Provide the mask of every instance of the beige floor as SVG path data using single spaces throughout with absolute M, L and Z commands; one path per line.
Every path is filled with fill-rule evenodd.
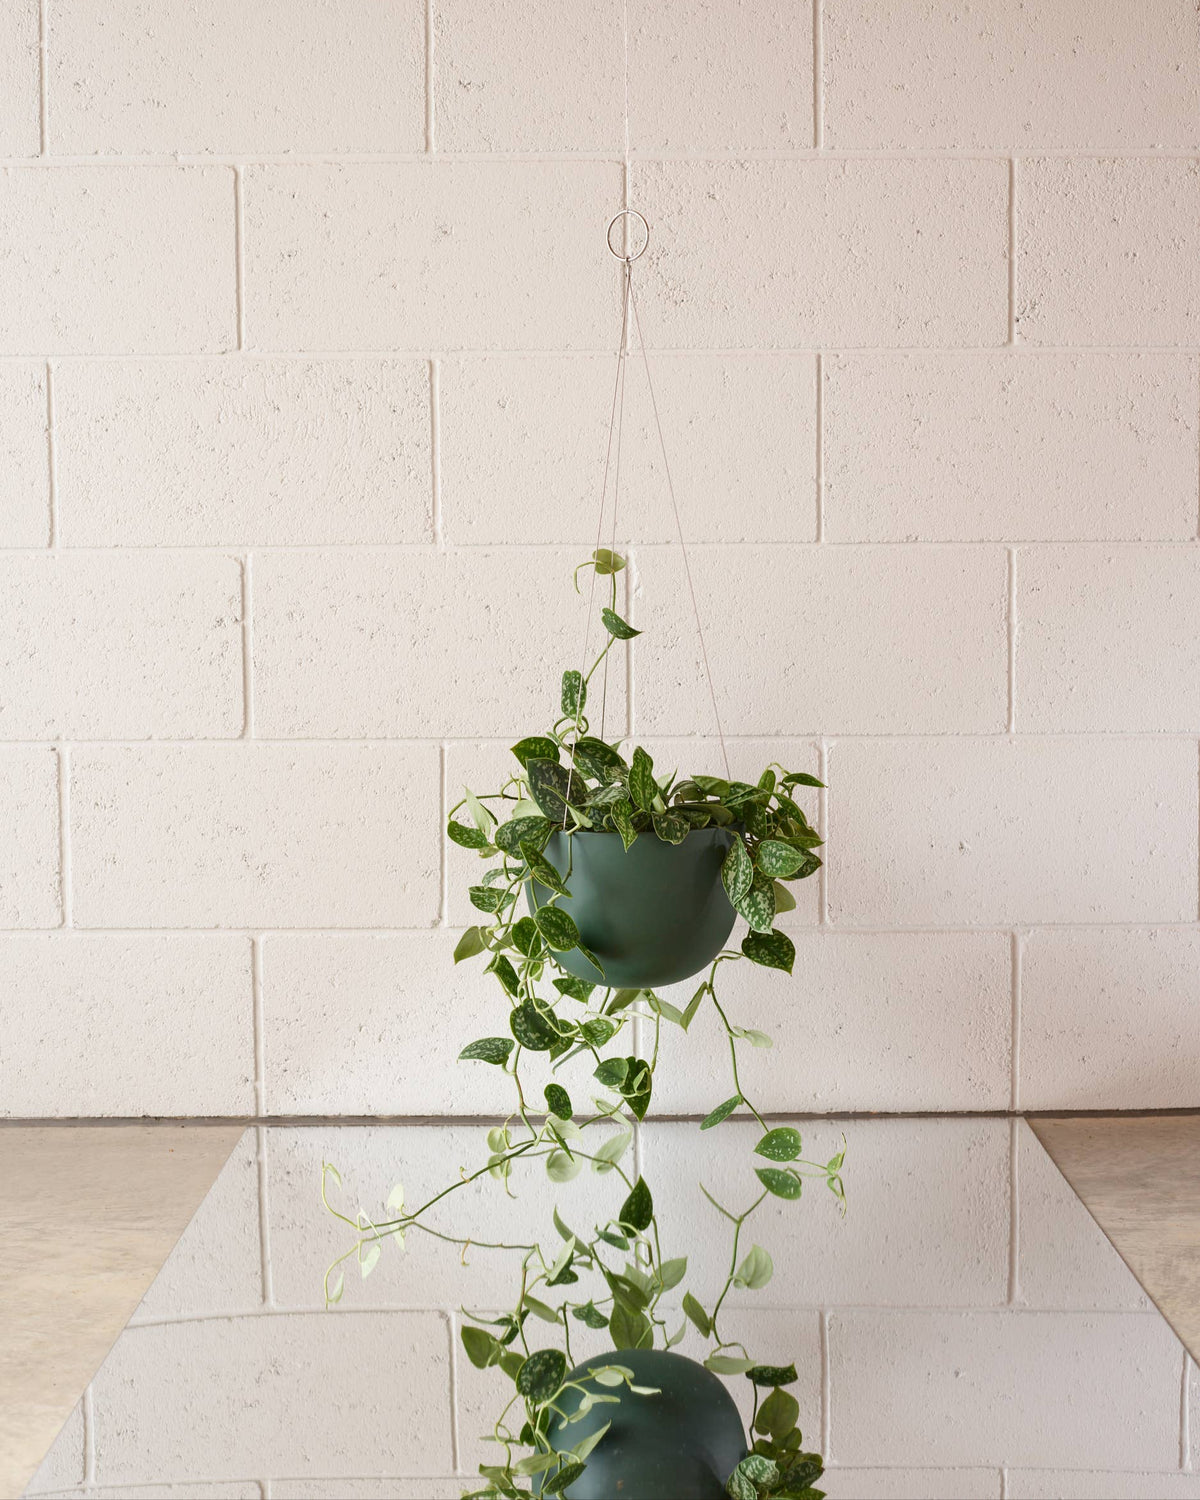
M 18 1497 L 207 1192 L 242 1133 L 242 1126 L 161 1125 L 65 1125 L 0 1127 L 0 1244 L 4 1271 L 0 1279 L 0 1497 Z
M 1200 1115 L 1119 1116 L 1030 1119 L 1030 1125 L 1052 1159 L 1192 1355 L 1200 1361 Z

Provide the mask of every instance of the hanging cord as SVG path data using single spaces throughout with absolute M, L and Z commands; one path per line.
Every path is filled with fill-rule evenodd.
M 619 372 L 620 394 L 617 410 L 616 448 L 610 545 L 610 551 L 615 554 L 617 535 L 617 520 L 620 488 L 621 463 L 626 377 L 628 364 L 627 331 L 627 318 L 623 317 L 622 343 L 619 358 Z M 600 739 L 605 739 L 608 674 L 611 650 L 605 655 L 602 682 Z M 624 287 L 623 306 L 628 309 L 632 295 L 632 263 L 627 257 L 624 266 Z M 617 578 L 615 572 L 612 576 L 614 585 Z
M 689 558 L 673 484 L 662 426 L 654 390 L 643 332 L 630 273 L 628 283 L 628 296 L 632 309 L 663 460 L 664 469 L 697 630 L 703 664 L 711 701 L 727 780 L 731 776 L 725 740 Z

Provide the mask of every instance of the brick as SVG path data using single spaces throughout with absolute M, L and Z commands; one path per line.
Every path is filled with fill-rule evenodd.
M 456 1061 L 459 1050 L 473 1038 L 508 1032 L 507 1005 L 495 978 L 484 973 L 484 959 L 454 965 L 452 955 L 459 933 L 440 929 L 432 933 L 271 935 L 263 944 L 264 1041 L 267 1109 L 282 1114 L 410 1115 L 508 1113 L 515 1097 L 511 1080 L 495 1067 Z M 421 1059 L 420 1066 L 397 1065 L 402 1058 Z
M 418 0 L 383 6 L 364 0 L 329 7 L 316 0 L 273 0 L 245 7 L 232 0 L 179 13 L 170 4 L 125 0 L 98 9 L 83 0 L 66 0 L 50 12 L 48 96 L 53 150 L 63 154 L 167 152 L 260 153 L 354 151 L 416 151 L 424 149 L 424 9 Z
M 1001 549 L 817 548 L 693 550 L 690 562 L 716 690 L 726 726 L 748 735 L 795 735 L 809 733 L 972 733 L 1003 729 L 1007 710 L 1006 562 Z M 678 550 L 637 552 L 632 622 L 646 633 L 634 646 L 637 691 L 635 726 L 637 733 L 711 727 L 711 714 L 686 581 Z
M 1200 604 L 1200 558 L 1195 547 L 1077 546 L 1021 549 L 1016 563 L 1016 609 L 1019 633 L 1016 660 L 1016 720 L 1018 729 L 1039 732 L 1104 731 L 1200 731 L 1200 650 L 1193 627 Z
M 561 671 L 582 664 L 586 608 L 571 583 L 579 552 L 542 549 L 446 552 L 274 553 L 254 559 L 254 660 L 257 733 L 266 736 L 425 736 L 478 734 L 481 729 L 515 737 L 548 728 L 559 715 Z M 609 679 L 609 725 L 624 725 L 622 653 L 617 646 Z M 588 663 L 600 652 L 602 626 L 597 618 L 591 629 Z M 618 580 L 618 611 L 624 610 L 623 577 Z
M 823 458 L 825 536 L 831 541 L 1184 539 L 1195 537 L 1197 516 L 1196 364 L 1191 357 L 1171 355 L 1024 353 L 890 356 L 865 354 L 830 357 L 824 365 Z
M 40 28 L 38 0 L 12 0 L 0 17 L 0 156 L 36 156 L 40 148 L 40 124 L 39 75 Z
M 654 227 L 654 240 L 642 262 L 641 314 L 648 341 L 666 347 L 972 346 L 1004 343 L 1007 336 L 1007 165 L 999 160 L 841 160 L 636 163 L 631 195 Z
M 1200 1500 L 1200 1475 L 1189 1473 L 1147 1473 L 1050 1470 L 1009 1470 L 1006 1494 L 1012 1500 Z
M 75 918 L 81 926 L 422 926 L 434 922 L 438 901 L 436 793 L 412 801 L 413 786 L 437 786 L 436 746 L 241 745 L 79 749 L 73 753 L 71 801 Z
M 624 53 L 622 8 L 617 0 L 588 0 L 566 8 L 552 0 L 532 0 L 518 8 L 472 0 L 444 0 L 434 9 L 435 138 L 439 152 L 621 151 L 624 143 Z
M 385 1474 L 397 1471 L 443 1473 L 452 1467 L 449 1410 L 448 1334 L 444 1317 L 433 1313 L 319 1314 L 219 1319 L 130 1329 L 121 1337 L 94 1383 L 97 1482 L 110 1485 L 206 1476 L 215 1480 L 303 1467 L 326 1476 Z
M 85 1477 L 84 1428 L 82 1402 L 74 1408 L 24 1492 L 27 1496 L 42 1495 L 65 1490 L 74 1485 L 82 1486 Z
M 743 1229 L 743 1244 L 763 1244 L 775 1262 L 775 1278 L 760 1294 L 734 1293 L 734 1306 L 827 1306 L 845 1302 L 895 1306 L 998 1306 L 1006 1301 L 1009 1234 L 1009 1129 L 1004 1120 L 858 1120 L 802 1122 L 806 1159 L 824 1162 L 848 1141 L 844 1177 L 850 1208 L 844 1221 L 823 1182 L 809 1183 L 803 1204 L 767 1199 Z M 702 1159 L 703 1185 L 725 1207 L 744 1206 L 753 1181 L 751 1166 L 766 1164 L 751 1153 L 763 1131 L 754 1121 L 734 1121 L 701 1136 L 698 1124 L 650 1124 L 642 1133 L 643 1171 L 658 1204 L 666 1255 L 688 1254 L 690 1288 L 709 1307 L 728 1274 L 731 1241 L 723 1223 L 701 1193 L 697 1172 Z M 731 1092 L 723 1080 L 710 1084 L 710 1108 Z M 792 1048 L 793 1067 L 808 1067 L 802 1049 Z M 880 1255 L 880 1225 L 886 1225 L 888 1254 Z
M 223 352 L 236 344 L 233 172 L 225 167 L 95 166 L 8 168 L 0 176 L 0 238 L 13 249 L 0 266 L 0 354 Z
M 1019 254 L 1016 315 L 1018 339 L 1031 344 L 1192 345 L 1200 341 L 1200 228 L 1200 163 L 1190 160 L 1145 157 L 1133 159 L 1062 158 L 1022 161 L 1018 172 L 1017 213 Z
M 54 752 L 46 748 L 0 749 L 0 928 L 46 928 L 58 926 L 61 919 L 59 872 L 58 762 Z
M 254 1043 L 249 941 L 235 936 L 57 934 L 0 938 L 0 1008 L 6 1044 L 0 1063 L 0 1099 L 8 1116 L 140 1116 L 253 1113 Z
M 352 1230 L 321 1209 L 318 1195 L 323 1162 L 330 1162 L 342 1176 L 342 1187 L 329 1183 L 330 1203 L 351 1215 L 361 1205 L 381 1223 L 387 1219 L 386 1201 L 395 1183 L 402 1183 L 410 1209 L 428 1201 L 465 1171 L 470 1174 L 484 1170 L 491 1153 L 484 1123 L 428 1125 L 272 1128 L 268 1137 L 270 1246 L 275 1301 L 281 1307 L 321 1309 L 325 1269 L 356 1243 Z M 403 1250 L 389 1243 L 369 1280 L 364 1282 L 353 1262 L 347 1262 L 342 1307 L 510 1307 L 520 1286 L 521 1246 L 537 1242 L 555 1256 L 563 1244 L 551 1217 L 556 1206 L 566 1220 L 580 1225 L 603 1224 L 618 1213 L 629 1189 L 617 1176 L 586 1171 L 568 1184 L 551 1184 L 540 1159 L 514 1165 L 509 1192 L 488 1174 L 450 1194 L 427 1218 L 432 1229 L 460 1239 L 518 1246 L 508 1251 L 473 1243 L 462 1264 L 458 1249 L 419 1231 L 407 1233 Z M 556 1075 L 584 1100 L 591 1070 L 578 1064 Z M 522 1074 L 530 1101 L 541 1099 L 541 1076 L 523 1060 Z M 597 1141 L 606 1137 L 607 1126 L 588 1132 Z M 461 1069 L 488 1067 L 463 1063 Z
M 829 750 L 829 909 L 831 921 L 852 926 L 925 926 L 1063 922 L 1193 921 L 1197 902 L 1196 782 L 1195 747 L 1187 742 L 1146 739 L 1063 739 L 1031 738 L 837 742 Z
M 0 546 L 44 547 L 49 539 L 49 492 L 45 368 L 39 364 L 0 364 L 0 462 L 5 479 L 0 494 Z
M 1017 1122 L 1017 1183 L 1019 1199 L 1018 1225 L 1017 1304 L 1023 1306 L 1056 1310 L 1082 1309 L 1115 1310 L 1119 1307 L 1146 1311 L 1151 1305 L 1134 1277 L 1025 1122 Z
M 256 1131 L 250 1127 L 234 1150 L 134 1313 L 131 1323 L 256 1311 L 264 1304 L 259 1213 L 259 1188 Z M 238 1112 L 253 1113 L 253 1099 Z M 198 1045 L 196 1055 L 212 1057 Z M 195 1112 L 213 1114 L 226 1112 L 210 1109 Z M 188 941 L 175 935 L 172 942 Z
M 620 323 L 618 277 L 603 239 L 605 216 L 620 199 L 620 167 L 608 162 L 439 162 L 248 167 L 245 174 L 247 326 L 252 345 L 281 350 L 517 348 L 598 348 L 616 344 Z
M 426 543 L 432 540 L 429 379 L 426 361 L 356 360 L 213 360 L 64 362 L 55 369 L 56 480 L 60 535 L 68 546 L 312 545 L 326 543 Z
M 1006 933 L 870 933 L 806 932 L 787 927 L 797 950 L 793 978 L 743 962 L 720 969 L 718 995 L 732 1022 L 764 1030 L 775 1041 L 771 1050 L 739 1046 L 739 1070 L 743 1089 L 762 1112 L 966 1110 L 1007 1109 L 1010 1095 L 1010 942 Z M 655 1104 L 669 1113 L 706 1113 L 718 1101 L 729 1066 L 727 1035 L 713 1007 L 704 1004 L 685 1037 L 668 1025 L 661 1036 L 663 1070 Z M 663 991 L 664 997 L 683 1009 L 697 985 L 693 982 Z
M 777 0 L 754 0 L 733 12 L 695 0 L 667 7 L 644 0 L 633 0 L 628 17 L 630 143 L 636 152 L 696 152 L 807 148 L 813 145 L 812 6 L 779 4 Z
M 840 1500 L 998 1500 L 1002 1492 L 999 1471 L 994 1469 L 964 1468 L 937 1470 L 917 1467 L 857 1469 L 839 1466 L 827 1468 L 824 1478 L 835 1490 Z
M 1032 4 L 1004 4 L 980 13 L 963 0 L 928 0 L 918 8 L 880 10 L 865 0 L 832 6 L 824 21 L 825 141 L 833 148 L 1108 149 L 1192 148 L 1200 142 L 1196 121 L 1200 98 L 1200 70 L 1194 56 L 1194 21 L 1185 5 L 1170 1 L 1132 11 L 1119 6 L 1089 6 L 1085 0 L 1038 0 Z
M 497 357 L 447 362 L 441 370 L 441 491 L 446 535 L 452 543 L 573 541 L 595 546 L 616 365 L 613 358 Z M 695 542 L 806 541 L 815 540 L 815 391 L 813 362 L 805 357 L 655 356 L 652 375 L 685 536 Z M 635 355 L 627 364 L 618 507 L 618 541 L 673 541 L 677 534 L 642 363 Z M 610 537 L 615 466 L 609 479 L 604 538 Z
M 138 738 L 162 736 L 237 737 L 243 724 L 241 568 L 236 559 L 193 554 L 42 554 L 0 556 L 0 735 L 9 738 Z
M 895 1464 L 910 1456 L 932 1466 L 966 1464 L 1163 1467 L 1179 1461 L 1180 1345 L 1157 1314 L 929 1312 L 843 1309 L 830 1314 L 829 1337 L 832 1419 L 831 1452 L 847 1464 Z
M 1200 1023 L 1195 1002 L 1200 975 L 1200 932 L 1193 928 L 1117 929 L 1032 932 L 1023 939 L 1020 1102 L 1023 1108 L 1186 1108 L 1196 1104 L 1195 1058 L 1200 1047 Z

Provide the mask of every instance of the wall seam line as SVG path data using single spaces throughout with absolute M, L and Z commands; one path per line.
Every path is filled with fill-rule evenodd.
M 446 548 L 442 502 L 440 385 L 440 360 L 432 356 L 428 361 L 428 374 L 430 409 L 430 434 L 431 522 L 434 545 L 438 552 L 444 552 Z
M 451 1455 L 452 1472 L 457 1473 L 461 1466 L 461 1449 L 459 1415 L 459 1383 L 458 1341 L 455 1336 L 457 1319 L 453 1309 L 442 1309 L 447 1327 L 449 1367 L 448 1375 L 449 1389 Z
M 39 157 L 46 158 L 49 153 L 48 128 L 48 0 L 40 0 L 39 7 Z
M 1017 549 L 1009 546 L 1006 550 L 1007 563 L 1006 572 L 1007 704 L 1006 731 L 1010 736 L 1016 733 L 1016 660 L 1017 638 Z
M 1191 1452 L 1190 1429 L 1190 1379 L 1192 1363 L 1188 1350 L 1183 1349 L 1183 1368 L 1181 1384 L 1180 1413 L 1180 1467 L 1185 1472 L 1191 1472 L 1193 1467 Z
M 58 550 L 60 543 L 60 533 L 61 529 L 58 511 L 57 454 L 57 438 L 55 422 L 54 360 L 47 359 L 45 365 L 46 391 L 46 437 L 48 520 L 49 532 L 48 545 L 53 550 Z M 30 549 L 40 551 L 45 549 Z
M 234 218 L 236 347 L 239 352 L 244 351 L 246 344 L 245 313 L 245 272 L 243 183 L 241 166 L 234 166 Z
M 258 1195 L 262 1310 L 274 1310 L 273 1275 L 271 1260 L 269 1222 L 269 1184 L 267 1127 L 259 1123 L 256 1128 L 256 1160 Z
M 92 1382 L 90 1380 L 83 1393 L 82 1402 L 84 1444 L 83 1462 L 84 1466 L 84 1486 L 89 1489 L 96 1484 L 95 1408 Z
M 60 741 L 56 746 L 58 769 L 59 877 L 60 924 L 58 928 L 49 931 L 72 929 L 73 923 L 72 867 L 70 835 L 70 745 Z
M 254 650 L 253 621 L 252 561 L 253 552 L 248 550 L 241 560 L 242 582 L 242 654 L 243 728 L 239 740 L 254 739 L 253 654 Z
M 824 147 L 824 102 L 823 85 L 824 63 L 823 0 L 813 0 L 813 134 L 815 151 L 822 151 Z
M 444 742 L 439 745 L 439 766 L 440 820 L 438 832 L 439 858 L 439 904 L 437 924 L 440 929 L 448 927 L 449 892 L 448 869 L 448 841 L 446 830 L 450 816 L 448 780 L 448 745 Z
M 815 356 L 815 438 L 816 544 L 822 544 L 825 539 L 824 450 L 824 360 L 822 351 L 818 351 Z
M 1011 1308 L 1018 1307 L 1019 1291 L 1019 1254 L 1020 1232 L 1019 1197 L 1019 1120 L 1013 1117 L 1010 1121 L 1010 1182 L 1009 1187 L 1010 1223 L 1007 1276 L 1007 1305 Z
M 267 1115 L 265 1063 L 265 1016 L 263 1000 L 261 934 L 251 936 L 251 962 L 254 1069 L 254 1088 L 256 1100 L 256 1113 L 261 1117 Z
M 1021 931 L 1013 929 L 1010 942 L 1011 992 L 1010 1001 L 1010 1112 L 1017 1113 L 1020 1106 L 1020 1064 L 1022 979 L 1023 955 L 1023 935 Z
M 426 0 L 424 14 L 425 41 L 424 78 L 425 100 L 425 155 L 431 157 L 436 155 L 435 120 L 435 80 L 434 57 L 435 28 L 434 13 L 434 0 Z
M 832 1418 L 831 1407 L 831 1371 L 829 1325 L 829 1310 L 823 1306 L 819 1311 L 819 1347 L 821 1378 L 821 1452 L 826 1461 L 832 1462 L 831 1441 Z
M 1016 260 L 1017 248 L 1017 159 L 1014 155 L 1008 162 L 1008 223 L 1007 262 L 1008 326 L 1008 344 L 1014 347 L 1017 343 L 1017 267 Z

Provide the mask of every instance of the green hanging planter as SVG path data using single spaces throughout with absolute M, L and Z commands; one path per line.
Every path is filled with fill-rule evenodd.
M 578 949 L 554 954 L 557 962 L 569 973 L 588 982 L 623 988 L 653 988 L 683 981 L 707 967 L 726 943 L 736 918 L 721 881 L 721 866 L 735 835 L 725 828 L 694 829 L 678 845 L 665 842 L 650 832 L 639 834 L 626 852 L 620 834 L 609 832 L 554 833 L 544 854 L 564 878 L 571 894 L 557 902 L 575 921 L 583 944 L 596 955 L 605 970 L 602 975 Z M 548 902 L 553 894 L 535 880 L 525 885 L 531 912 Z
M 586 1378 L 588 1367 L 609 1361 L 633 1369 L 636 1384 L 658 1388 L 659 1395 L 636 1395 L 623 1388 L 603 1393 L 619 1396 L 619 1404 L 600 1404 L 570 1427 L 561 1421 L 549 1432 L 551 1444 L 561 1440 L 563 1451 L 611 1422 L 610 1428 L 587 1459 L 585 1473 L 564 1491 L 569 1500 L 722 1500 L 725 1481 L 748 1451 L 741 1419 L 735 1403 L 721 1380 L 695 1361 L 671 1352 L 650 1350 L 622 1350 L 578 1366 L 568 1378 L 573 1380 Z M 559 1401 L 567 1417 L 574 1413 L 582 1399 L 579 1391 L 567 1391 Z

